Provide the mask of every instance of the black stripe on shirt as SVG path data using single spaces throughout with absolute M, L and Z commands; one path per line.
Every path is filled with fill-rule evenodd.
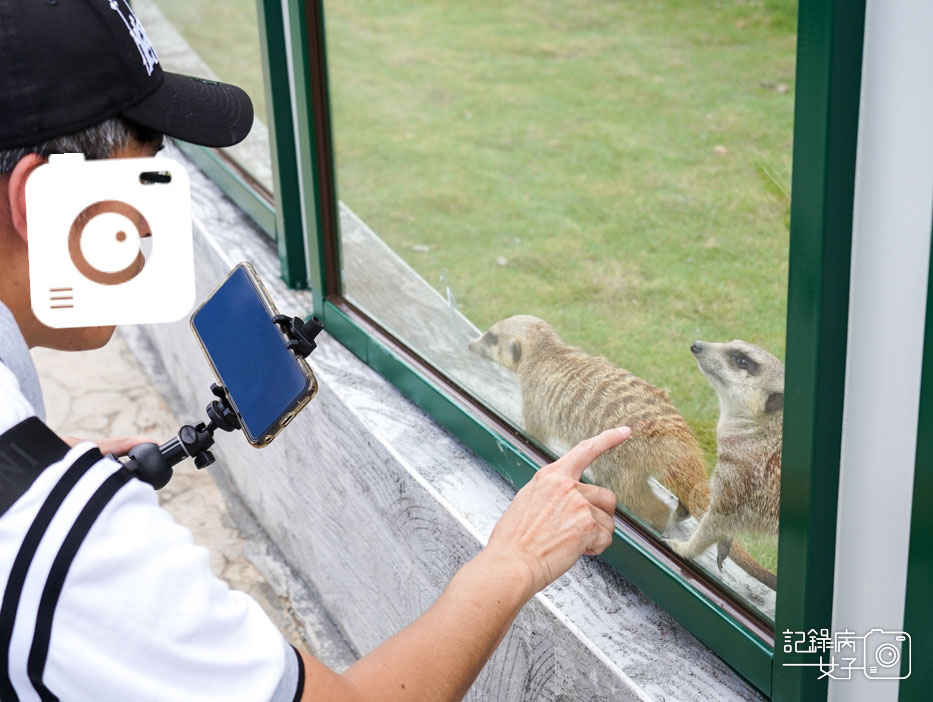
M 0 517 L 4 514 L 30 487 L 46 468 L 62 459 L 69 449 L 68 445 L 63 441 L 39 419 L 33 416 L 26 419 L 0 434 Z
M 303 695 L 305 682 L 305 671 L 303 658 L 297 648 L 292 645 L 292 650 L 293 650 L 297 659 L 298 673 L 298 677 L 295 694 L 292 702 L 300 702 Z
M 98 517 L 110 500 L 133 476 L 132 472 L 122 467 L 103 482 L 82 510 L 65 539 L 52 565 L 40 600 L 33 639 L 27 663 L 27 673 L 41 699 L 45 702 L 57 702 L 58 698 L 41 682 L 48 654 L 54 613 L 69 569 L 84 539 Z
M 9 659 L 11 640 L 20 598 L 28 570 L 44 534 L 57 511 L 73 487 L 93 465 L 103 458 L 98 448 L 93 448 L 85 453 L 72 464 L 54 487 L 37 513 L 24 538 L 10 571 L 0 610 L 0 674 L 0 700 L 16 702 L 18 698 L 12 685 L 9 670 Z

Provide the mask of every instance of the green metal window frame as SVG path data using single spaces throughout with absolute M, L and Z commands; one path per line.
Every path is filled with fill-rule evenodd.
M 276 241 L 283 281 L 293 289 L 306 289 L 308 285 L 308 268 L 300 208 L 276 207 L 276 198 L 285 203 L 300 201 L 294 121 L 291 109 L 292 101 L 288 90 L 290 61 L 282 4 L 256 0 L 259 42 L 261 53 L 264 89 L 270 117 L 268 126 L 274 189 L 277 198 L 220 149 L 214 149 L 176 140 L 177 147 L 196 165 L 211 178 L 220 189 L 249 216 L 260 229 Z
M 830 628 L 847 328 L 852 217 L 865 0 L 800 0 L 799 7 L 787 331 L 787 364 L 779 555 L 781 578 L 773 630 L 726 597 L 688 564 L 680 563 L 632 523 L 618 516 L 615 542 L 602 557 L 649 596 L 761 692 L 775 700 L 826 699 L 827 685 L 811 669 L 783 666 L 798 660 L 774 641 L 785 631 Z M 342 296 L 337 195 L 331 129 L 323 0 L 258 0 L 263 48 L 278 203 L 273 216 L 284 265 L 293 261 L 297 238 L 307 239 L 307 281 L 314 292 L 314 309 L 331 335 L 391 382 L 517 487 L 527 482 L 546 458 L 468 395 Z M 269 232 L 269 212 L 258 208 L 254 217 Z M 216 163 L 206 170 L 218 176 Z
M 845 375 L 854 190 L 865 9 L 865 0 L 801 0 L 799 12 L 790 243 L 784 433 L 778 561 L 781 580 L 778 590 L 775 627 L 777 637 L 785 630 L 831 629 L 840 456 Z M 780 700 L 827 699 L 828 678 L 819 679 L 813 668 L 785 667 L 784 663 L 803 662 L 801 654 L 787 654 L 775 644 L 772 698 Z

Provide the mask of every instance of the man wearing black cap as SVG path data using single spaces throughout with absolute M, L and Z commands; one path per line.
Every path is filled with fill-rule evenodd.
M 585 553 L 600 553 L 612 539 L 615 499 L 610 491 L 578 482 L 584 467 L 628 436 L 628 430 L 610 430 L 574 449 L 521 490 L 493 532 L 487 547 L 459 571 L 441 597 L 419 620 L 339 675 L 290 647 L 256 603 L 211 575 L 206 551 L 192 545 L 190 535 L 159 507 L 153 490 L 102 453 L 124 454 L 137 440 L 114 440 L 69 446 L 43 425 L 44 404 L 28 349 L 37 345 L 70 351 L 97 348 L 108 341 L 114 328 L 52 329 L 39 322 L 30 306 L 25 188 L 30 175 L 54 153 L 79 152 L 92 159 L 154 155 L 166 135 L 209 146 L 229 146 L 245 138 L 252 122 L 252 105 L 244 92 L 233 86 L 163 72 L 149 40 L 125 0 L 0 0 L 0 594 L 0 699 L 159 700 L 450 700 L 462 697 L 522 606 Z

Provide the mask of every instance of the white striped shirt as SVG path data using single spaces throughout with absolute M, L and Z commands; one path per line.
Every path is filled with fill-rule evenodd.
M 8 650 L 7 660 L 0 661 L 0 687 L 6 672 L 16 700 L 62 699 L 101 702 L 130 700 L 164 702 L 293 700 L 300 676 L 296 654 L 257 603 L 242 592 L 233 591 L 210 572 L 208 550 L 193 544 L 191 534 L 158 505 L 154 490 L 109 458 L 103 458 L 92 443 L 83 443 L 41 472 L 29 488 L 0 517 L 0 593 L 4 593 L 0 619 L 8 619 L 7 641 L 0 621 L 0 651 Z M 13 373 L 0 362 L 0 434 L 34 414 Z

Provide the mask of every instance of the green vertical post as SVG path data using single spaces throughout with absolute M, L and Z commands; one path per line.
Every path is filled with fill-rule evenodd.
M 280 261 L 282 278 L 290 288 L 303 289 L 308 287 L 308 276 L 305 255 L 305 239 L 301 208 L 301 191 L 298 170 L 289 73 L 288 51 L 282 4 L 280 0 L 257 0 L 257 13 L 267 109 L 271 158 L 276 200 L 275 217 L 275 235 Z
M 928 282 L 925 332 L 913 493 L 905 607 L 903 630 L 911 636 L 910 660 L 903 648 L 901 674 L 910 676 L 900 682 L 899 702 L 927 702 L 933 689 L 933 607 L 930 602 L 933 591 L 933 512 L 929 505 L 933 492 L 933 241 L 931 241 L 931 258 Z
M 865 10 L 865 0 L 801 0 L 799 8 L 788 302 L 786 375 L 778 579 L 772 693 L 773 700 L 825 700 L 828 681 L 813 667 L 785 667 L 784 663 L 815 662 L 783 650 L 783 630 L 831 629 L 840 452 L 845 374 L 853 203 Z
M 326 53 L 322 2 L 315 0 L 285 0 L 284 4 L 287 9 L 287 38 L 291 47 L 291 75 L 295 104 L 297 169 L 302 187 L 301 197 L 304 228 L 307 238 L 308 276 L 314 295 L 314 313 L 325 319 L 324 303 L 328 295 L 340 292 L 339 259 L 340 250 L 337 216 L 337 201 L 330 122 L 330 113 L 327 82 Z

